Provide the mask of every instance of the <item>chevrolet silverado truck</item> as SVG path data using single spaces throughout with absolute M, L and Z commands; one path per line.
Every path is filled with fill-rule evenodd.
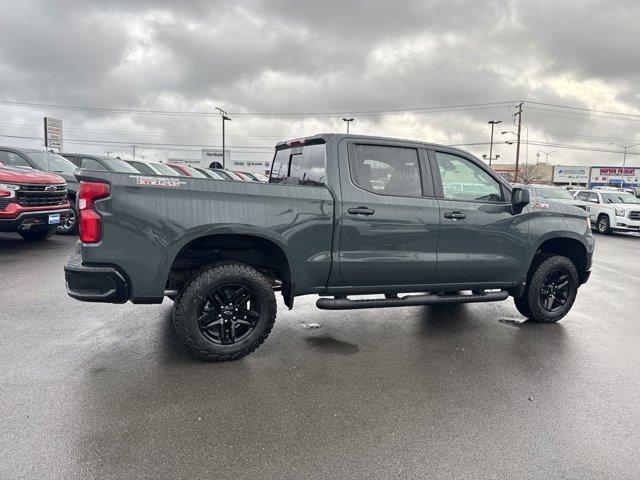
M 76 213 L 76 209 L 75 200 L 79 185 L 78 179 L 73 175 L 76 168 L 74 164 L 62 156 L 52 152 L 34 149 L 0 146 L 0 164 L 12 166 L 17 166 L 30 167 L 41 171 L 54 173 L 64 179 L 66 183 L 71 210 L 65 221 L 58 226 L 57 233 L 68 235 L 72 235 L 77 232 Z
M 512 296 L 519 311 L 533 322 L 555 322 L 569 313 L 579 288 L 590 276 L 594 240 L 585 210 L 553 201 L 532 202 L 526 189 L 513 188 L 477 158 L 456 148 L 418 142 L 352 135 L 324 134 L 277 144 L 269 182 L 219 182 L 189 177 L 165 177 L 79 170 L 80 188 L 78 196 L 80 240 L 65 266 L 67 293 L 80 301 L 158 303 L 166 296 L 174 300 L 173 321 L 178 336 L 192 355 L 214 362 L 244 357 L 263 343 L 276 319 L 276 292 L 280 292 L 287 307 L 293 309 L 295 296 L 318 295 L 317 308 L 334 310 L 410 306 L 434 304 L 500 301 Z
M 65 180 L 56 174 L 41 172 L 28 167 L 20 167 L 0 166 L 0 232 L 16 232 L 26 240 L 43 240 L 49 237 L 61 223 L 65 222 L 71 212 Z

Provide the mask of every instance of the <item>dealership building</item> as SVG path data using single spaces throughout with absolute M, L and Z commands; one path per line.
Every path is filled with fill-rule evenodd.
M 561 186 L 579 186 L 591 188 L 595 186 L 620 186 L 624 174 L 624 186 L 640 186 L 640 167 L 631 167 L 627 166 L 623 168 L 619 166 L 574 166 L 539 164 L 529 166 L 521 164 L 519 169 L 527 169 L 531 178 L 531 183 L 551 184 Z M 515 174 L 515 164 L 493 164 L 492 169 L 509 181 L 513 181 Z M 534 173 L 530 174 L 533 169 Z
M 165 163 L 184 164 L 197 167 L 208 168 L 222 168 L 223 160 L 223 156 L 222 149 L 201 149 L 201 157 L 168 157 Z M 232 156 L 230 149 L 225 149 L 224 162 L 226 170 L 254 173 L 268 174 L 271 165 L 271 161 L 266 161 L 243 159 L 239 159 Z

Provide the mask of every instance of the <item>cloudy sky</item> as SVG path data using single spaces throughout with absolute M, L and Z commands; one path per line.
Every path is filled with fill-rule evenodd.
M 515 147 L 501 143 L 516 137 L 502 130 L 513 130 L 514 103 L 524 99 L 523 130 L 529 137 L 529 162 L 534 162 L 538 151 L 552 152 L 549 160 L 565 164 L 620 164 L 623 158 L 611 141 L 624 144 L 640 143 L 640 1 L 428 1 L 327 0 L 320 2 L 285 0 L 192 1 L 0 1 L 0 119 L 0 144 L 42 146 L 42 116 L 62 118 L 65 128 L 66 150 L 130 155 L 128 144 L 138 144 L 139 152 L 151 159 L 168 156 L 199 156 L 199 145 L 220 146 L 220 122 L 212 108 L 222 105 L 232 116 L 227 132 L 234 158 L 269 158 L 273 144 L 279 140 L 330 131 L 344 131 L 343 115 L 355 117 L 351 131 L 461 145 L 477 155 L 488 154 L 489 120 L 501 120 L 494 151 L 507 163 L 514 160 Z M 630 155 L 628 163 L 640 165 L 640 155 Z M 41 105 L 91 107 L 78 110 Z M 157 111 L 162 113 L 133 113 L 129 110 Z M 141 148 L 153 144 L 159 148 Z

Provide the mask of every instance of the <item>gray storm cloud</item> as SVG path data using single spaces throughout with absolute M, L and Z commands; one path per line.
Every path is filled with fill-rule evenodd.
M 526 99 L 540 102 L 636 113 L 639 107 L 639 31 L 640 5 L 636 2 L 593 2 L 360 1 L 344 2 L 250 1 L 228 2 L 127 2 L 114 0 L 97 2 L 4 1 L 0 23 L 0 88 L 2 99 L 42 103 L 142 109 L 207 110 L 218 104 L 233 112 L 347 112 L 413 108 Z M 0 133 L 26 132 L 9 125 L 38 123 L 44 114 L 62 117 L 78 138 L 115 141 L 214 144 L 218 141 L 218 119 L 127 115 L 104 112 L 28 109 L 4 106 L 0 111 Z M 502 119 L 506 130 L 511 126 L 512 107 L 432 113 L 356 117 L 355 132 L 399 136 L 449 143 L 479 143 L 486 141 L 487 119 Z M 635 140 L 640 122 L 525 108 L 525 123 L 531 139 L 544 143 L 610 148 L 609 139 Z M 235 146 L 269 146 L 279 137 L 296 137 L 322 131 L 342 131 L 340 116 L 301 119 L 238 117 L 234 119 L 229 132 Z M 556 159 L 564 163 L 615 162 L 619 158 L 614 154 L 558 148 Z M 90 132 L 86 130 L 155 132 L 153 137 Z M 498 145 L 496 150 L 507 160 L 514 158 L 512 146 Z M 468 149 L 478 154 L 485 153 L 486 147 L 470 145 Z M 103 146 L 83 145 L 82 149 L 104 150 Z M 531 145 L 531 152 L 544 148 Z

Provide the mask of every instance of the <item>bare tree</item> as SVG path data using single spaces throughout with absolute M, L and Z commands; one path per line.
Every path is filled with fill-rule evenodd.
M 543 169 L 538 165 L 523 165 L 519 168 L 518 175 L 516 182 L 526 184 L 537 183 L 544 179 L 545 175 Z

